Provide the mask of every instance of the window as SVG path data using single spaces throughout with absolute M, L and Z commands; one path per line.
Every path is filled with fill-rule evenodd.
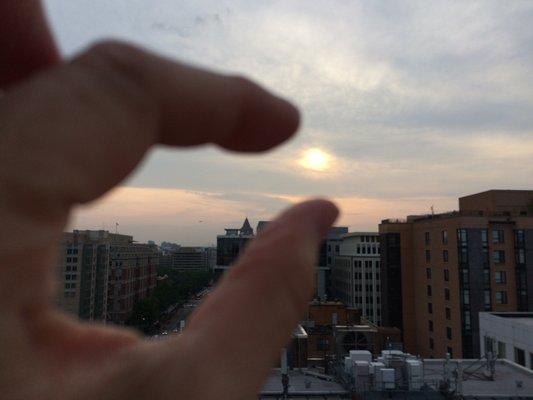
M 524 230 L 517 230 L 515 233 L 516 245 L 519 247 L 523 247 L 524 245 L 524 241 L 525 237 L 524 234 Z
M 449 255 L 448 250 L 443 250 L 443 262 L 446 262 L 447 263 L 449 259 Z
M 431 241 L 430 232 L 425 232 L 425 243 L 426 245 L 430 245 Z
M 525 366 L 525 351 L 522 349 L 515 347 L 514 349 L 515 355 L 514 355 L 516 363 L 522 366 Z
M 452 338 L 452 328 L 450 327 L 446 327 L 446 336 L 448 340 L 451 340 Z
M 496 272 L 495 273 L 495 283 L 500 284 L 505 284 L 506 282 L 506 271 L 498 271 Z
M 481 237 L 483 245 L 483 246 L 487 246 L 488 242 L 488 234 L 486 229 L 482 229 L 484 230 L 481 230 Z
M 467 230 L 465 229 L 459 229 L 457 232 L 458 240 L 459 244 L 463 246 L 466 246 L 467 244 Z
M 434 327 L 433 322 L 434 321 L 430 320 L 428 322 L 428 329 L 431 333 L 432 332 L 434 331 Z
M 450 358 L 453 358 L 453 352 L 452 348 L 448 346 L 447 349 L 447 353 L 449 354 Z
M 468 249 L 464 247 L 463 247 L 459 249 L 458 255 L 459 259 L 459 263 L 463 264 L 467 264 L 468 262 Z
M 448 232 L 447 230 L 443 230 L 442 233 L 442 244 L 447 245 L 448 243 Z
M 433 338 L 429 338 L 429 347 L 432 351 L 434 348 L 434 342 Z
M 451 309 L 448 307 L 446 307 L 445 310 L 445 315 L 447 320 L 451 320 Z
M 465 311 L 463 317 L 464 315 L 464 329 L 466 330 L 470 330 L 471 328 L 471 320 L 470 313 L 469 311 Z
M 447 283 L 449 280 L 449 271 L 448 269 L 444 269 L 444 279 Z
M 485 308 L 486 310 L 490 310 L 491 306 L 491 294 L 490 290 L 485 290 L 484 293 L 484 302 Z
M 432 289 L 431 285 L 427 285 L 427 296 L 432 296 Z
M 335 253 L 338 254 L 339 254 L 339 245 L 335 245 Z
M 506 358 L 506 344 L 503 342 L 498 341 L 498 358 Z
M 497 244 L 500 243 L 504 243 L 504 231 L 502 230 L 494 230 L 493 229 L 492 234 L 493 243 Z
M 507 292 L 505 291 L 497 291 L 495 297 L 496 303 L 499 304 L 507 304 Z
M 504 263 L 505 261 L 505 251 L 501 250 L 497 250 L 493 252 L 493 262 L 496 263 Z
M 469 290 L 465 289 L 464 291 L 463 289 L 463 304 L 466 305 L 470 304 L 469 301 Z
M 433 312 L 433 307 L 432 303 L 427 303 L 428 313 L 432 314 Z
M 524 264 L 525 262 L 525 249 L 521 248 L 519 248 L 518 250 L 517 248 L 516 259 L 518 260 L 516 260 L 518 264 Z
M 431 254 L 430 250 L 426 250 L 425 253 L 426 262 L 430 262 L 431 260 Z
M 450 299 L 450 290 L 447 288 L 445 288 L 444 291 L 444 297 L 446 301 L 449 301 Z
M 431 272 L 431 268 L 426 268 L 426 275 L 427 279 L 431 279 L 432 274 Z

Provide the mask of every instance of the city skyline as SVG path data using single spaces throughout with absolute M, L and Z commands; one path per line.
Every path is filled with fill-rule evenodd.
M 533 103 L 532 32 L 527 23 L 533 9 L 530 3 L 473 2 L 451 5 L 447 2 L 374 3 L 314 2 L 303 7 L 294 2 L 275 2 L 251 5 L 243 1 L 181 3 L 178 8 L 174 2 L 121 1 L 107 2 L 48 0 L 46 6 L 55 35 L 64 54 L 72 55 L 98 38 L 111 37 L 127 39 L 173 58 L 225 72 L 240 73 L 253 78 L 299 105 L 304 119 L 298 136 L 287 145 L 263 155 L 239 156 L 210 147 L 180 151 L 158 148 L 150 153 L 143 164 L 112 196 L 76 214 L 71 226 L 87 229 L 114 228 L 115 222 L 142 240 L 168 240 L 190 245 L 210 244 L 222 229 L 244 217 L 269 219 L 288 204 L 310 196 L 330 196 L 344 211 L 339 223 L 353 230 L 374 230 L 381 218 L 428 212 L 432 205 L 437 212 L 455 209 L 457 197 L 490 189 L 529 189 L 533 168 L 528 161 L 533 156 L 532 109 Z

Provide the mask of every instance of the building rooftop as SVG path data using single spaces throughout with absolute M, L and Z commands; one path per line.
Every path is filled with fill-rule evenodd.
M 533 190 L 490 190 L 483 192 L 470 195 L 459 198 L 459 210 L 450 211 L 441 213 L 435 213 L 416 215 L 410 215 L 405 218 L 392 218 L 382 220 L 381 224 L 393 224 L 410 223 L 421 220 L 453 218 L 462 216 L 475 217 L 482 217 L 501 218 L 502 221 L 511 217 L 533 217 Z
M 494 380 L 483 379 L 484 368 L 479 369 L 480 362 L 476 360 L 449 360 L 449 370 L 452 377 L 452 382 L 459 363 L 463 369 L 462 394 L 471 398 L 505 397 L 509 398 L 514 397 L 524 397 L 528 396 L 533 399 L 533 372 L 510 361 L 504 359 L 496 360 L 495 369 Z M 424 359 L 424 380 L 430 381 L 443 379 L 444 371 L 445 359 Z
M 494 317 L 508 319 L 514 325 L 518 324 L 523 326 L 529 329 L 533 332 L 533 312 L 486 312 L 480 314 L 487 315 Z
M 289 384 L 288 395 L 287 399 L 297 398 L 344 399 L 350 398 L 349 393 L 340 383 L 335 382 L 331 376 L 324 375 L 311 369 L 304 369 L 300 370 L 293 370 L 288 372 L 289 378 Z M 272 371 L 260 393 L 259 398 L 283 398 L 283 387 L 281 377 L 281 372 L 278 368 Z

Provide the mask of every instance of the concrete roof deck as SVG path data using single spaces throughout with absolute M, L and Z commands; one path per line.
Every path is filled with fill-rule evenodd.
M 495 370 L 495 377 L 493 381 L 482 379 L 473 375 L 467 379 L 463 380 L 463 396 L 482 397 L 533 397 L 533 371 L 507 360 L 500 359 L 496 361 Z M 444 359 L 424 359 L 424 376 L 425 380 L 439 380 L 443 379 Z M 459 361 L 463 368 L 463 372 L 476 370 L 470 366 L 474 364 L 480 365 L 478 360 L 455 360 L 451 359 L 449 363 L 449 370 L 453 373 L 456 369 Z M 517 388 L 517 381 L 522 382 L 522 388 Z M 479 370 L 477 375 L 482 375 L 484 368 Z

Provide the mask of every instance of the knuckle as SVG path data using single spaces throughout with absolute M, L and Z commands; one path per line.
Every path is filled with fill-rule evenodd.
M 119 111 L 127 113 L 129 119 L 146 120 L 147 116 L 156 114 L 156 103 L 147 87 L 142 69 L 138 61 L 142 56 L 142 52 L 130 45 L 116 41 L 105 41 L 94 44 L 85 52 L 72 61 L 71 66 L 81 70 L 86 82 L 82 90 L 91 92 L 99 99 L 103 95 L 112 100 L 107 105 L 111 104 L 115 105 L 114 112 Z

